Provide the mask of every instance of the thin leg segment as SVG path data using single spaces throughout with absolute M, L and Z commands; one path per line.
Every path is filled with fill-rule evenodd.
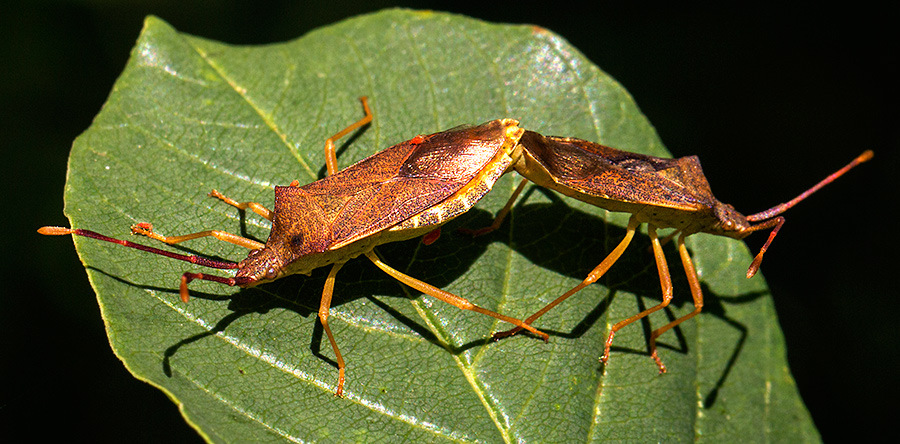
M 238 202 L 223 195 L 214 188 L 207 196 L 217 198 L 230 205 L 242 210 L 250 209 L 250 210 L 271 221 L 274 215 L 273 211 L 258 203 L 254 202 Z
M 365 125 L 372 121 L 373 116 L 367 102 L 367 97 L 360 97 L 365 113 L 364 117 L 335 134 L 326 140 L 325 145 L 325 155 L 327 174 L 330 176 L 338 171 L 335 145 L 335 141 L 346 135 L 352 131 Z
M 404 274 L 392 268 L 380 260 L 374 252 L 370 251 L 365 254 L 376 266 L 389 275 L 402 283 L 422 292 L 461 309 L 468 310 L 487 315 L 508 323 L 515 325 L 519 328 L 528 330 L 548 342 L 549 336 L 545 333 L 541 332 L 518 319 L 499 314 L 495 312 L 485 309 L 473 304 L 466 299 L 456 295 L 437 288 L 431 285 Z
M 182 275 L 179 293 L 182 301 L 186 303 L 189 301 L 189 295 L 188 284 L 194 280 L 200 279 L 201 280 L 213 281 L 231 286 L 242 286 L 250 283 L 250 279 L 246 277 L 241 278 L 217 276 L 203 273 L 186 272 Z
M 146 236 L 159 241 L 169 244 L 175 244 L 194 239 L 205 237 L 211 237 L 243 247 L 253 250 L 263 248 L 265 245 L 259 242 L 223 231 L 215 230 L 210 230 L 179 236 L 163 236 L 154 232 L 151 224 L 147 223 L 139 223 L 131 227 L 132 233 Z
M 640 224 L 634 216 L 629 221 L 625 237 L 613 251 L 593 270 L 588 275 L 582 282 L 559 297 L 534 314 L 526 319 L 525 323 L 530 325 L 541 316 L 577 292 L 600 279 L 622 255 L 629 245 L 633 238 L 635 231 Z M 518 327 L 510 330 L 493 334 L 494 339 L 498 339 L 518 333 L 521 329 Z
M 667 306 L 671 301 L 673 292 L 672 287 L 671 278 L 666 260 L 654 225 L 648 224 L 648 233 L 650 238 L 658 271 L 662 293 L 662 302 L 659 304 L 615 324 L 611 328 L 607 339 L 605 343 L 604 352 L 600 359 L 605 366 L 608 362 L 610 350 L 616 332 L 628 325 L 645 317 Z M 664 373 L 666 370 L 656 356 L 655 342 L 651 341 L 651 355 L 658 362 L 660 373 Z
M 746 216 L 746 219 L 751 222 L 763 222 L 750 228 L 751 232 L 774 227 L 767 241 L 753 261 L 747 272 L 747 278 L 751 278 L 757 273 L 764 255 L 783 224 L 784 224 L 784 217 L 773 218 L 784 212 L 828 184 L 832 182 L 856 166 L 871 159 L 874 156 L 872 150 L 867 150 L 860 155 L 848 164 L 839 170 L 825 178 L 814 186 L 788 202 L 780 204 L 765 211 L 758 213 Z
M 698 276 L 688 251 L 684 243 L 685 235 L 681 235 L 676 243 L 689 284 L 695 309 L 690 313 L 682 317 L 675 320 L 651 333 L 650 341 L 651 357 L 656 361 L 661 373 L 665 372 L 666 368 L 657 355 L 656 346 L 656 339 L 661 335 L 672 328 L 692 318 L 701 312 L 703 307 L 703 295 Z
M 340 352 L 337 344 L 328 322 L 336 274 L 340 270 L 344 263 L 335 263 L 330 271 L 325 283 L 318 313 L 318 316 L 328 339 L 334 351 L 338 367 L 339 375 L 335 396 L 339 397 L 343 397 L 343 387 L 345 379 L 345 363 Z
M 477 229 L 468 229 L 462 228 L 458 230 L 459 232 L 470 235 L 474 237 L 485 235 L 497 230 L 501 225 L 513 206 L 515 202 L 527 184 L 527 179 L 523 178 L 503 208 L 498 213 L 493 222 L 490 226 Z
M 207 267 L 221 269 L 235 269 L 240 268 L 240 263 L 216 260 L 194 255 L 185 255 L 166 251 L 124 240 L 112 238 L 89 230 L 60 227 L 45 226 L 38 229 L 39 233 L 45 235 L 76 235 L 95 239 L 117 244 L 142 251 Z M 200 273 L 185 272 L 182 277 L 180 288 L 181 299 L 185 302 L 189 301 L 188 283 L 196 279 L 213 281 L 232 286 L 243 286 L 250 282 L 249 278 L 243 278 L 225 277 Z M 152 225 L 144 223 L 134 226 L 144 230 L 152 230 Z

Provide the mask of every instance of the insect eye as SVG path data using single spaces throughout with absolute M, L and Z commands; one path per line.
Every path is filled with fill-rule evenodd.
M 295 248 L 301 247 L 304 243 L 304 237 L 303 233 L 298 233 L 300 234 L 293 235 L 290 240 L 290 244 Z
M 271 267 L 267 269 L 265 277 L 271 280 L 276 278 L 277 276 L 277 271 L 273 268 Z

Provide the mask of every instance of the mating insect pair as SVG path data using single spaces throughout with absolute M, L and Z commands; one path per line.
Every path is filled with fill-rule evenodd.
M 548 335 L 531 326 L 535 320 L 573 294 L 600 278 L 625 251 L 640 223 L 647 223 L 663 291 L 663 302 L 612 326 L 602 359 L 605 363 L 616 331 L 666 306 L 672 298 L 671 280 L 656 228 L 675 228 L 680 235 L 676 242 L 691 288 L 695 310 L 651 333 L 650 352 L 662 372 L 666 370 L 656 353 L 655 340 L 660 334 L 701 312 L 703 300 L 699 282 L 683 239 L 699 231 L 739 238 L 761 229 L 773 228 L 768 241 L 751 265 L 748 277 L 755 273 L 764 253 L 785 219 L 776 216 L 873 154 L 869 151 L 792 201 L 746 218 L 713 197 L 696 157 L 665 159 L 620 151 L 580 139 L 548 137 L 519 128 L 517 120 L 503 119 L 414 138 L 378 153 L 338 172 L 334 141 L 371 122 L 372 115 L 365 98 L 361 98 L 366 116 L 325 141 L 327 178 L 302 186 L 296 181 L 287 186 L 275 186 L 275 205 L 273 211 L 256 202 L 237 202 L 214 190 L 209 195 L 241 210 L 248 209 L 273 222 L 266 244 L 222 231 L 212 230 L 180 236 L 161 236 L 147 223 L 135 224 L 131 231 L 170 244 L 209 236 L 250 249 L 247 258 L 237 263 L 175 253 L 81 229 L 41 227 L 39 233 L 47 235 L 81 235 L 212 268 L 238 270 L 234 278 L 187 271 L 181 277 L 180 294 L 183 301 L 189 300 L 187 284 L 196 279 L 214 281 L 233 286 L 250 287 L 296 273 L 307 274 L 317 268 L 332 265 L 324 286 L 318 316 L 336 356 L 339 373 L 335 394 L 342 397 L 346 366 L 328 323 L 335 276 L 347 260 L 363 255 L 400 282 L 459 308 L 485 314 L 514 325 L 513 329 L 493 335 L 497 338 L 510 335 L 525 329 L 547 341 Z M 528 180 L 607 210 L 632 213 L 624 240 L 578 285 L 523 321 L 485 309 L 458 296 L 401 273 L 384 263 L 373 250 L 377 245 L 427 235 L 474 206 L 504 173 L 515 170 L 525 178 L 490 228 L 474 231 L 482 235 L 498 227 Z

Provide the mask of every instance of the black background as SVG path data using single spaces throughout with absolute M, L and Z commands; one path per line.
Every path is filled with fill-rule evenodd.
M 895 13 L 861 2 L 791 9 L 763 3 L 727 7 L 626 6 L 612 1 L 586 7 L 546 1 L 539 7 L 504 1 L 467 7 L 449 2 L 400 2 L 404 6 L 456 12 L 489 21 L 536 24 L 561 34 L 628 89 L 674 156 L 699 154 L 716 197 L 749 214 L 791 198 L 867 148 L 875 150 L 876 158 L 786 214 L 788 221 L 764 262 L 763 271 L 771 287 L 788 344 L 790 365 L 803 397 L 826 442 L 863 432 L 889 437 L 888 419 L 899 390 L 894 380 L 898 369 L 896 316 L 898 304 L 890 273 L 898 272 L 892 232 L 898 206 L 897 54 Z M 302 2 L 174 1 L 93 1 L 12 2 L 0 13 L 2 201 L 0 240 L 4 290 L 0 305 L 0 339 L 4 356 L 0 378 L 0 423 L 4 434 L 23 431 L 35 437 L 82 437 L 90 441 L 200 442 L 163 393 L 132 378 L 109 349 L 94 296 L 70 242 L 42 238 L 33 231 L 40 225 L 64 224 L 62 194 L 69 147 L 99 110 L 126 61 L 146 14 L 156 14 L 183 32 L 235 44 L 284 42 L 341 19 L 393 5 L 388 3 L 331 1 L 315 6 Z M 766 235 L 748 238 L 752 250 L 758 249 Z

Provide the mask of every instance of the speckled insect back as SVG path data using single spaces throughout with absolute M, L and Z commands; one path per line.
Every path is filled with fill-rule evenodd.
M 547 335 L 518 320 L 477 306 L 465 299 L 403 274 L 384 263 L 373 250 L 377 245 L 414 238 L 435 232 L 440 226 L 471 208 L 489 191 L 500 176 L 510 168 L 520 154 L 518 142 L 524 132 L 513 119 L 494 120 L 477 126 L 461 127 L 429 135 L 420 135 L 371 156 L 341 171 L 337 171 L 334 141 L 371 121 L 372 117 L 367 101 L 362 98 L 366 116 L 328 139 L 325 146 L 328 177 L 301 187 L 296 181 L 289 185 L 275 187 L 275 203 L 273 211 L 256 202 L 237 202 L 214 190 L 209 195 L 242 210 L 250 209 L 273 223 L 266 244 L 222 231 L 212 230 L 180 236 L 161 236 L 147 222 L 132 226 L 133 232 L 170 244 L 209 236 L 251 249 L 247 258 L 239 262 L 219 261 L 193 255 L 183 255 L 105 236 L 88 230 L 43 226 L 38 232 L 48 235 L 77 234 L 212 268 L 238 270 L 234 278 L 187 271 L 182 276 L 180 292 L 183 301 L 188 301 L 188 284 L 195 279 L 214 281 L 233 286 L 250 287 L 295 274 L 309 274 L 313 269 L 332 265 L 322 295 L 318 315 L 335 354 L 339 372 L 335 395 L 343 395 L 345 364 L 328 323 L 335 276 L 345 262 L 363 254 L 378 267 L 402 283 L 459 308 L 484 314 L 528 330 L 547 340 Z
M 646 222 L 664 297 L 661 303 L 615 324 L 610 328 L 601 361 L 607 364 L 614 335 L 623 327 L 667 306 L 672 298 L 671 278 L 662 245 L 677 235 L 676 245 L 689 283 L 694 304 L 694 311 L 652 331 L 649 342 L 650 354 L 663 374 L 667 369 L 657 354 L 656 339 L 663 333 L 700 313 L 703 306 L 703 296 L 698 276 L 684 242 L 686 237 L 699 232 L 741 239 L 756 231 L 772 228 L 769 238 L 749 267 L 747 277 L 751 277 L 758 271 L 762 258 L 784 221 L 780 214 L 857 165 L 872 158 L 872 151 L 866 151 L 846 166 L 792 200 L 762 212 L 745 216 L 715 198 L 706 179 L 697 156 L 669 159 L 627 152 L 576 138 L 546 137 L 527 130 L 519 141 L 522 152 L 513 168 L 529 181 L 609 211 L 631 213 L 625 237 L 611 253 L 579 284 L 525 320 L 528 325 L 564 300 L 602 277 L 619 258 L 630 243 L 638 226 Z M 497 229 L 526 183 L 525 179 L 489 228 L 473 231 L 476 235 Z M 657 228 L 673 228 L 674 232 L 660 242 L 657 233 Z M 493 335 L 499 338 L 517 333 L 522 329 L 518 327 Z

